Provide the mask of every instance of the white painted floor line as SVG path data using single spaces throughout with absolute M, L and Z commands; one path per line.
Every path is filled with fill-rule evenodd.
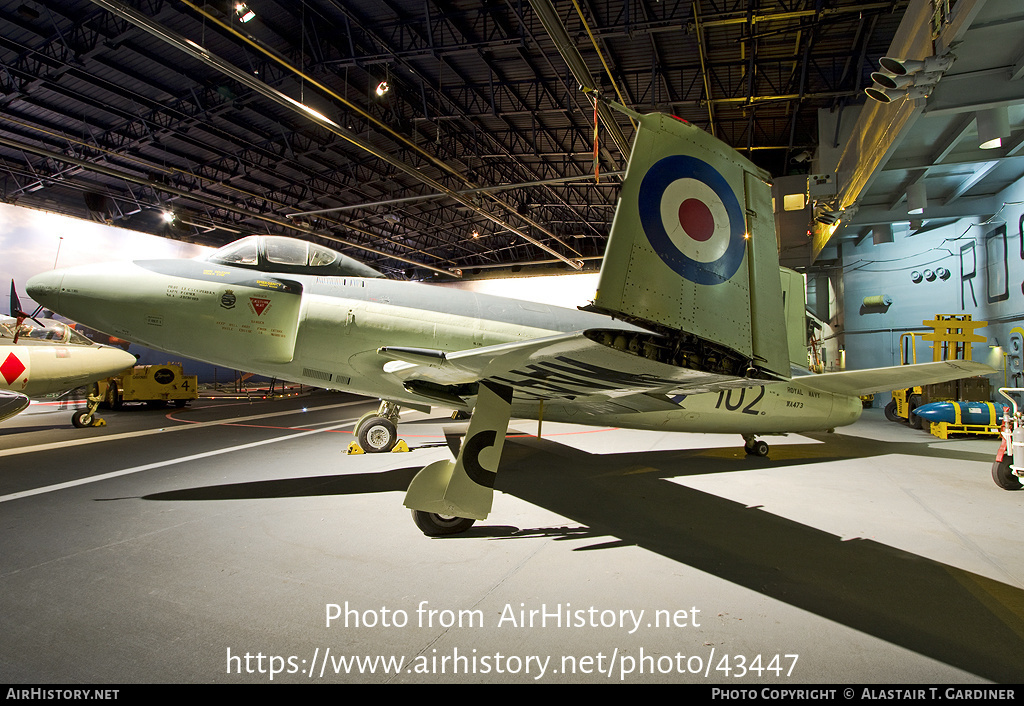
M 352 420 L 319 429 L 297 433 L 286 436 L 224 448 L 202 453 L 170 459 L 66 482 L 0 496 L 0 503 L 101 481 L 131 474 L 237 451 L 243 450 L 277 442 L 290 440 L 343 427 L 352 424 Z M 175 427 L 168 431 L 184 428 L 194 428 L 198 425 L 191 425 L 187 427 Z M 272 415 L 259 415 L 248 419 L 253 419 Z M 205 425 L 228 423 L 226 422 L 212 422 Z
M 84 438 L 75 440 L 67 440 L 30 446 L 0 450 L 0 457 L 57 449 L 65 449 L 76 446 L 140 437 L 155 434 L 160 434 L 221 425 L 236 424 L 261 419 L 290 415 L 302 414 L 302 410 L 289 410 L 278 412 L 252 415 L 208 422 L 184 422 L 179 426 L 174 426 Z M 307 412 L 314 412 L 363 404 L 367 401 L 352 401 L 344 403 L 309 408 Z

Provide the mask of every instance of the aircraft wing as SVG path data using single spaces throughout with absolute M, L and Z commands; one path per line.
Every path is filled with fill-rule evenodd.
M 537 399 L 573 399 L 597 395 L 604 398 L 633 399 L 632 405 L 647 408 L 664 406 L 659 396 L 666 394 L 688 394 L 764 384 L 766 380 L 710 373 L 663 363 L 627 348 L 615 346 L 616 335 L 623 333 L 613 330 L 588 330 L 455 352 L 389 346 L 378 349 L 379 353 L 392 359 L 384 367 L 385 372 L 399 377 L 409 390 L 437 399 L 462 402 L 461 394 L 473 394 L 463 387 L 486 379 L 511 387 L 521 397 Z
M 955 360 L 944 361 L 861 370 L 845 371 L 802 376 L 792 379 L 803 386 L 823 392 L 856 396 L 941 382 L 973 376 L 990 374 L 996 372 L 992 367 L 975 361 Z

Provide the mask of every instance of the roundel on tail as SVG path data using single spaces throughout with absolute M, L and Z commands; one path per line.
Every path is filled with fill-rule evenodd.
M 745 224 L 743 211 L 733 191 L 721 174 L 708 163 L 691 156 L 675 155 L 658 160 L 645 174 L 639 190 L 638 203 L 641 225 L 654 250 L 665 263 L 685 279 L 704 285 L 720 284 L 730 279 L 740 267 L 745 250 Z

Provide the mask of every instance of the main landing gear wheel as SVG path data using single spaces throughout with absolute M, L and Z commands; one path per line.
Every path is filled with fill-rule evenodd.
M 751 439 L 746 441 L 744 448 L 746 454 L 751 456 L 766 457 L 769 452 L 769 445 L 763 440 Z
M 1012 455 L 1006 454 L 1001 461 L 997 460 L 993 462 L 991 469 L 992 478 L 998 487 L 1008 490 L 1019 490 L 1023 487 L 1021 480 L 1018 476 L 1014 475 L 1010 467 L 1012 459 Z
M 77 428 L 82 428 L 94 426 L 104 426 L 106 423 L 104 419 L 95 416 L 100 403 L 103 399 L 99 393 L 99 388 L 97 383 L 93 383 L 91 386 L 87 395 L 88 408 L 74 412 L 72 416 L 72 424 Z
M 72 417 L 72 424 L 77 428 L 83 428 L 92 426 L 93 416 L 91 412 L 87 409 L 83 410 L 79 410 L 74 413 Z
M 458 534 L 466 531 L 475 523 L 474 519 L 443 515 L 416 510 L 412 510 L 413 519 L 418 528 L 427 536 L 441 536 Z
M 362 423 L 358 431 L 358 439 L 360 447 L 367 453 L 379 453 L 390 452 L 397 442 L 397 432 L 395 424 L 383 417 L 371 417 Z

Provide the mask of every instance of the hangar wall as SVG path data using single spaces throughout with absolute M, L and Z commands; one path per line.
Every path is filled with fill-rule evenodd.
M 989 219 L 966 219 L 930 231 L 911 234 L 906 224 L 894 224 L 895 242 L 875 246 L 869 236 L 858 243 L 844 242 L 841 251 L 843 300 L 845 312 L 845 346 L 847 367 L 852 370 L 900 364 L 899 338 L 903 332 L 928 330 L 921 323 L 937 314 L 971 315 L 974 320 L 986 320 L 989 325 L 976 331 L 988 339 L 988 344 L 974 343 L 973 359 L 985 362 L 1002 372 L 991 377 L 993 390 L 1004 384 L 1004 351 L 1008 350 L 1011 329 L 1024 323 L 1024 180 L 1020 180 L 998 195 L 1004 207 Z M 887 294 L 893 300 L 890 306 L 864 306 L 865 297 Z M 931 360 L 931 344 L 917 343 L 917 361 Z M 921 279 L 915 283 L 914 272 L 920 273 Z M 944 279 L 939 268 L 949 271 Z

